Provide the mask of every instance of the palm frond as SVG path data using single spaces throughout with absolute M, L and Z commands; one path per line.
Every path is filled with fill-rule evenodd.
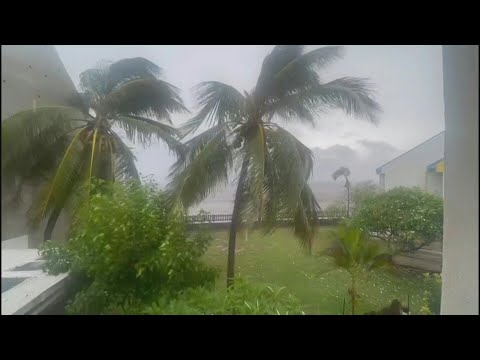
M 332 174 L 332 178 L 335 180 L 337 180 L 338 177 L 343 176 L 350 176 L 350 170 L 347 168 L 342 166 L 338 169 Z
M 266 136 L 264 127 L 260 123 L 252 129 L 253 134 L 246 136 L 245 145 L 242 151 L 246 154 L 244 156 L 248 161 L 248 165 L 246 174 L 245 187 L 246 192 L 245 197 L 246 206 L 241 209 L 241 216 L 245 219 L 252 219 L 252 213 L 262 215 L 266 195 L 265 186 L 265 165 L 267 158 L 268 151 L 266 141 Z M 254 216 L 256 219 L 258 216 Z
M 337 108 L 344 111 L 349 115 L 356 116 L 364 119 L 373 123 L 377 123 L 379 114 L 382 111 L 380 106 L 373 96 L 374 92 L 372 84 L 368 82 L 368 79 L 344 77 L 333 81 L 311 90 L 312 94 L 322 106 L 333 108 Z
M 113 154 L 115 154 L 115 174 L 114 178 L 117 180 L 123 181 L 131 179 L 136 180 L 140 180 L 137 169 L 135 163 L 135 157 L 131 151 L 122 140 L 119 136 L 112 131 L 109 132 L 110 143 L 113 149 Z
M 85 131 L 85 127 L 77 132 L 71 141 L 60 162 L 57 166 L 56 172 L 52 179 L 45 184 L 41 189 L 38 195 L 33 202 L 27 214 L 29 221 L 29 225 L 34 228 L 39 225 L 40 221 L 46 217 L 54 208 L 62 208 L 66 200 L 69 195 L 73 185 L 79 180 L 80 171 L 85 161 L 85 148 L 80 140 L 80 136 Z
M 162 73 L 162 69 L 151 61 L 141 57 L 137 57 L 135 58 L 131 58 L 123 59 L 113 63 L 109 66 L 108 81 L 108 89 L 111 90 L 129 81 L 136 79 L 157 79 Z
M 161 80 L 153 79 L 137 79 L 126 83 L 114 90 L 106 97 L 104 105 L 104 111 L 112 117 L 118 114 L 131 115 L 161 120 L 165 120 L 167 123 L 172 124 L 170 114 L 178 112 L 188 112 L 187 108 L 183 105 L 183 101 L 178 94 L 178 89 L 172 85 Z
M 228 172 L 232 165 L 232 148 L 228 143 L 226 137 L 226 132 L 222 131 L 217 128 L 213 128 L 193 139 L 186 146 L 186 156 L 178 161 L 172 168 L 170 176 L 170 181 L 167 187 L 167 192 L 171 202 L 175 203 L 180 202 L 187 208 L 192 205 L 197 204 L 207 197 L 217 186 L 228 182 Z
M 203 82 L 196 86 L 194 90 L 200 109 L 199 113 L 180 128 L 183 137 L 196 131 L 203 123 L 211 126 L 231 121 L 237 121 L 245 116 L 245 98 L 240 92 L 233 87 L 220 82 L 213 81 Z
M 284 78 L 291 79 L 296 77 L 296 72 L 301 71 L 305 68 L 313 70 L 317 70 L 330 64 L 337 60 L 341 59 L 344 55 L 344 46 L 325 46 L 300 55 L 287 64 L 279 71 L 274 75 L 277 80 Z
M 84 94 L 85 93 L 88 98 L 97 103 L 104 99 L 109 92 L 108 84 L 109 70 L 109 63 L 103 62 L 98 64 L 96 68 L 86 70 L 80 74 L 80 88 Z
M 176 138 L 178 131 L 173 127 L 154 120 L 138 116 L 130 115 L 119 115 L 114 119 L 114 123 L 125 130 L 128 139 L 134 143 L 138 142 L 144 146 L 150 146 L 152 139 L 161 140 L 167 145 L 169 149 L 178 155 L 182 154 L 183 146 Z
M 305 183 L 305 184 L 300 196 L 300 200 L 295 211 L 293 225 L 294 233 L 300 241 L 301 245 L 310 252 L 312 246 L 315 233 L 315 227 L 320 209 L 320 207 L 309 185 Z
M 81 117 L 80 111 L 70 107 L 48 106 L 20 112 L 2 121 L 2 158 L 1 162 L 2 170 L 2 182 L 9 183 L 17 176 L 30 178 L 41 177 L 52 170 L 57 158 L 62 156 L 62 151 L 71 137 L 71 133 L 80 123 L 71 119 Z

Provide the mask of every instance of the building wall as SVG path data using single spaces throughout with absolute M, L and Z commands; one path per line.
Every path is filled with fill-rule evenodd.
M 385 175 L 384 183 L 385 183 L 384 189 L 387 190 L 399 186 L 406 186 L 408 187 L 419 186 L 426 189 L 426 170 L 427 166 L 444 157 L 444 146 L 445 132 L 442 132 L 433 138 L 388 163 L 382 167 L 382 171 Z
M 478 132 L 479 128 L 478 93 L 478 46 L 443 46 L 443 66 L 446 133 L 445 145 L 444 212 L 444 225 L 441 314 L 479 314 L 479 270 L 478 266 L 479 246 L 478 216 L 479 184 Z
M 443 197 L 443 173 L 436 172 L 432 171 L 427 171 L 426 174 L 426 188 L 427 192 L 438 195 L 438 196 Z
M 20 111 L 32 109 L 34 105 L 38 106 L 53 105 L 65 105 L 67 101 L 76 91 L 75 87 L 57 53 L 53 45 L 2 45 L 2 76 L 1 117 L 2 121 L 6 118 Z M 38 186 L 30 186 L 26 188 L 22 195 L 23 202 L 17 207 L 10 205 L 8 201 L 11 190 L 5 188 L 2 183 L 2 240 L 24 235 L 27 231 L 25 213 Z M 53 235 L 54 239 L 63 240 L 68 220 L 63 213 L 60 217 Z M 44 224 L 38 230 L 29 234 L 29 247 L 37 247 L 41 241 L 43 232 Z

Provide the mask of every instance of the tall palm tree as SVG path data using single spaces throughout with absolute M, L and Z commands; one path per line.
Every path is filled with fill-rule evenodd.
M 377 243 L 372 242 L 368 237 L 367 233 L 358 228 L 342 225 L 333 234 L 335 242 L 333 246 L 325 250 L 323 254 L 333 257 L 336 265 L 346 270 L 351 275 L 351 286 L 348 291 L 351 298 L 352 315 L 355 314 L 358 296 L 357 289 L 357 284 L 359 277 L 366 274 L 370 271 L 377 268 L 389 266 L 391 263 L 391 254 Z
M 130 141 L 148 145 L 152 139 L 164 141 L 171 151 L 179 153 L 182 148 L 170 118 L 170 113 L 186 111 L 176 87 L 160 79 L 161 69 L 153 63 L 143 58 L 130 58 L 111 63 L 102 63 L 95 68 L 84 71 L 80 76 L 80 93 L 73 99 L 70 106 L 45 106 L 18 113 L 2 122 L 2 182 L 17 187 L 15 194 L 19 194 L 23 185 L 33 180 L 43 180 L 44 184 L 28 210 L 30 226 L 37 227 L 43 218 L 48 217 L 43 240 L 49 240 L 62 208 L 74 204 L 75 200 L 88 198 L 92 177 L 113 181 L 139 178 L 131 151 L 118 135 L 114 126 L 124 129 Z
M 241 92 L 229 85 L 215 81 L 203 82 L 195 88 L 201 110 L 182 127 L 183 136 L 189 135 L 206 124 L 209 128 L 185 143 L 185 154 L 174 164 L 168 189 L 173 200 L 187 208 L 200 202 L 221 184 L 226 184 L 231 170 L 239 171 L 229 236 L 227 276 L 227 286 L 233 285 L 236 235 L 242 220 L 252 218 L 261 219 L 269 230 L 273 230 L 278 217 L 293 219 L 294 232 L 308 249 L 311 244 L 315 222 L 319 206 L 307 182 L 312 172 L 313 153 L 289 132 L 278 124 L 276 120 L 283 120 L 287 123 L 302 122 L 313 125 L 316 118 L 332 108 L 340 108 L 348 113 L 374 122 L 380 107 L 372 97 L 371 87 L 365 79 L 343 78 L 324 83 L 315 71 L 342 57 L 342 46 L 327 46 L 306 53 L 304 45 L 279 45 L 265 58 L 256 86 L 250 91 Z
M 344 176 L 345 180 L 345 187 L 347 191 L 347 217 L 351 216 L 350 215 L 350 193 L 351 187 L 350 182 L 348 177 L 350 176 L 350 170 L 347 168 L 342 166 L 338 169 L 332 174 L 332 178 L 336 181 L 338 177 L 343 176 Z

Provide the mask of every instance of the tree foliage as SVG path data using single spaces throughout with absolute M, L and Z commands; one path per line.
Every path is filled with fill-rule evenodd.
M 22 186 L 30 182 L 39 182 L 43 183 L 38 195 L 34 200 L 28 212 L 30 225 L 35 228 L 46 216 L 51 219 L 45 235 L 47 241 L 60 212 L 64 207 L 73 210 L 89 196 L 89 185 L 93 177 L 111 181 L 138 179 L 134 156 L 115 130 L 123 129 L 130 141 L 147 146 L 154 140 L 162 140 L 173 152 L 180 153 L 182 148 L 171 122 L 171 114 L 186 111 L 176 88 L 160 78 L 161 70 L 158 66 L 143 58 L 130 58 L 111 63 L 101 63 L 95 68 L 84 71 L 80 76 L 80 93 L 72 98 L 70 106 L 44 106 L 20 112 L 2 121 L 2 183 L 15 188 L 14 193 L 19 194 Z
M 200 260 L 212 238 L 209 234 L 201 232 L 188 235 L 185 230 L 184 216 L 173 216 L 165 206 L 165 195 L 150 185 L 141 186 L 137 183 L 122 184 L 116 183 L 109 185 L 108 194 L 103 191 L 92 196 L 89 203 L 79 211 L 79 218 L 67 247 L 68 261 L 62 261 L 69 263 L 72 272 L 85 274 L 89 281 L 82 291 L 77 294 L 69 309 L 75 313 L 102 313 L 113 307 L 123 307 L 131 303 L 148 302 L 162 295 L 169 296 L 189 287 L 204 286 L 212 286 L 217 275 L 217 271 L 207 266 Z M 46 265 L 50 268 L 58 267 L 58 261 L 51 256 L 46 259 L 53 259 Z M 43 254 L 52 253 L 50 246 Z
M 349 114 L 376 123 L 381 108 L 373 97 L 373 88 L 367 79 L 343 78 L 328 82 L 322 81 L 317 72 L 343 56 L 343 48 L 339 46 L 328 46 L 309 51 L 302 45 L 277 45 L 265 58 L 255 87 L 250 91 L 240 91 L 229 85 L 215 81 L 201 83 L 195 89 L 200 109 L 197 114 L 182 127 L 182 134 L 190 135 L 203 126 L 209 128 L 186 142 L 186 152 L 172 168 L 171 179 L 168 187 L 172 200 L 187 208 L 200 202 L 219 187 L 227 183 L 232 172 L 239 174 L 233 213 L 229 248 L 233 251 L 237 228 L 242 221 L 263 220 L 267 232 L 274 229 L 279 218 L 291 218 L 294 232 L 305 248 L 310 249 L 314 233 L 314 225 L 320 208 L 308 184 L 308 180 L 312 174 L 313 156 L 312 151 L 279 124 L 303 122 L 312 125 L 318 117 L 333 109 L 340 109 Z M 232 276 L 233 266 L 230 262 L 234 257 L 230 256 L 228 279 Z
M 441 198 L 435 195 L 425 192 L 419 188 L 398 187 L 365 199 L 352 220 L 354 224 L 370 232 L 371 236 L 384 240 L 396 251 L 414 251 L 431 243 L 442 239 L 443 229 L 443 202 Z

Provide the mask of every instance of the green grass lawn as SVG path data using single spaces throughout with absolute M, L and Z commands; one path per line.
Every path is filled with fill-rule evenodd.
M 330 258 L 318 255 L 318 252 L 330 244 L 329 232 L 335 228 L 327 225 L 319 228 L 314 244 L 313 255 L 309 256 L 304 253 L 290 230 L 286 229 L 279 229 L 270 236 L 264 234 L 260 231 L 249 232 L 247 239 L 243 231 L 237 235 L 236 274 L 260 283 L 272 284 L 285 287 L 301 301 L 307 314 L 342 314 L 344 298 L 346 302 L 346 314 L 350 312 L 350 303 L 347 291 L 350 284 L 350 278 L 348 272 L 336 268 Z M 406 274 L 384 270 L 374 270 L 368 278 L 359 282 L 358 290 L 361 296 L 358 308 L 358 314 L 378 309 L 390 304 L 392 300 L 398 299 L 406 304 L 408 295 L 410 295 L 411 314 L 418 314 L 422 305 L 422 297 L 427 284 L 421 274 Z M 215 239 L 206 255 L 206 261 L 210 264 L 220 268 L 221 274 L 216 287 L 225 288 L 228 231 L 215 231 L 213 234 Z

